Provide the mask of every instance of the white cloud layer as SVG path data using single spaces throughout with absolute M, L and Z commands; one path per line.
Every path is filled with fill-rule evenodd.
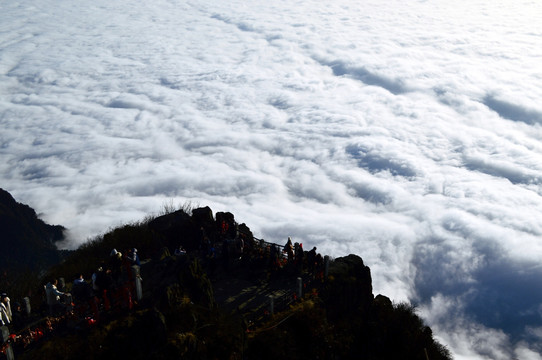
M 457 359 L 540 359 L 542 332 L 542 160 L 542 4 L 536 1 L 478 0 L 441 1 L 260 1 L 91 1 L 15 0 L 0 2 L 0 186 L 41 212 L 45 221 L 69 227 L 75 244 L 121 223 L 141 219 L 171 199 L 181 204 L 188 199 L 217 211 L 231 211 L 260 237 L 282 243 L 288 235 L 335 257 L 357 252 L 372 269 L 375 292 L 400 300 L 414 300 L 438 337 L 449 346 Z

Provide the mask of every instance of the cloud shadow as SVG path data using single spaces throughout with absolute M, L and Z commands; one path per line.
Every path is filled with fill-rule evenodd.
M 328 62 L 322 60 L 314 59 L 324 66 L 330 67 L 334 75 L 339 77 L 344 76 L 360 81 L 369 86 L 376 86 L 384 89 L 395 95 L 400 95 L 409 91 L 402 81 L 399 79 L 393 79 L 382 75 L 376 74 L 368 70 L 364 67 L 351 66 L 339 60 Z
M 495 161 L 488 161 L 484 159 L 473 157 L 463 157 L 463 164 L 468 170 L 481 172 L 493 176 L 508 179 L 513 184 L 524 184 L 528 185 L 533 184 L 537 184 L 541 181 L 539 178 L 531 174 L 529 174 L 516 167 L 512 164 L 503 163 Z
M 359 145 L 350 145 L 345 148 L 345 152 L 358 161 L 358 166 L 367 170 L 372 173 L 376 173 L 384 171 L 389 171 L 393 176 L 414 177 L 417 175 L 416 169 L 415 171 L 408 162 L 402 159 L 390 157 L 373 149 L 367 149 Z
M 473 247 L 474 253 L 462 259 L 458 259 L 457 249 L 449 244 L 446 239 L 435 237 L 421 244 L 415 251 L 412 262 L 416 266 L 415 289 L 417 295 L 422 303 L 429 303 L 432 297 L 439 294 L 455 299 L 461 299 L 462 309 L 456 309 L 471 319 L 489 328 L 502 329 L 514 342 L 527 340 L 525 331 L 527 326 L 542 327 L 542 288 L 539 283 L 542 276 L 542 267 L 533 264 L 516 262 L 506 257 L 500 247 L 480 239 L 474 239 Z M 474 270 L 468 269 L 476 262 L 482 259 Z M 457 314 L 453 310 L 448 316 L 453 317 Z M 452 323 L 454 318 L 443 319 Z
M 238 22 L 238 23 L 233 21 L 229 18 L 221 15 L 219 14 L 215 14 L 210 17 L 216 20 L 220 21 L 226 24 L 235 26 L 240 30 L 246 32 L 258 32 L 253 26 L 245 22 Z
M 498 99 L 491 95 L 487 95 L 482 101 L 482 103 L 495 112 L 502 118 L 510 120 L 517 122 L 522 122 L 531 125 L 542 124 L 542 113 L 534 110 L 530 109 L 505 101 Z

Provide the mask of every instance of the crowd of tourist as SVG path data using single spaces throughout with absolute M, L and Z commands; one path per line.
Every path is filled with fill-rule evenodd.
M 43 297 L 47 316 L 32 324 L 28 324 L 29 306 L 23 311 L 20 303 L 16 302 L 12 304 L 7 294 L 0 292 L 0 325 L 7 327 L 10 334 L 0 349 L 0 354 L 5 353 L 8 346 L 24 348 L 53 331 L 59 323 L 68 318 L 74 319 L 87 325 L 92 325 L 99 321 L 103 313 L 112 310 L 131 310 L 134 304 L 134 300 L 136 279 L 139 275 L 138 268 L 141 264 L 137 249 L 133 248 L 122 252 L 112 249 L 108 258 L 102 261 L 87 280 L 82 273 L 75 274 L 72 284 L 66 285 L 63 279 L 51 279 L 44 287 Z M 187 251 L 181 242 L 176 245 L 173 252 L 176 257 L 197 256 L 203 259 L 209 276 L 213 278 L 220 265 L 225 273 L 234 268 L 245 268 L 249 272 L 254 270 L 265 271 L 273 275 L 282 271 L 291 274 L 300 274 L 305 272 L 311 275 L 313 279 L 323 278 L 323 259 L 314 246 L 310 251 L 304 251 L 302 243 L 295 242 L 289 237 L 284 246 L 260 240 L 240 231 L 236 222 L 223 220 L 217 223 L 217 229 L 210 237 L 202 226 L 199 231 L 199 246 L 194 250 Z
M 101 315 L 104 311 L 124 309 L 131 310 L 134 304 L 135 286 L 135 280 L 139 272 L 131 268 L 135 265 L 141 265 L 137 249 L 133 248 L 125 250 L 124 255 L 115 249 L 111 251 L 109 258 L 100 264 L 89 280 L 85 279 L 82 273 L 76 274 L 69 290 L 63 279 L 52 279 L 44 286 L 43 301 L 46 306 L 46 317 L 29 324 L 30 307 L 23 311 L 20 302 L 12 303 L 6 292 L 0 294 L 0 325 L 6 328 L 9 334 L 0 348 L 0 356 L 5 355 L 10 347 L 21 350 L 51 333 L 62 323 L 67 319 L 88 325 L 93 325 L 99 321 Z

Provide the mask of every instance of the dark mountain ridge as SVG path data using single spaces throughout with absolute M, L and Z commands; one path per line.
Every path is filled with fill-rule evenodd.
M 432 332 L 415 313 L 415 309 L 407 304 L 395 304 L 383 295 L 373 296 L 370 269 L 359 256 L 353 254 L 334 259 L 303 249 L 296 243 L 296 252 L 288 256 L 286 247 L 255 238 L 247 225 L 237 223 L 233 214 L 226 212 L 213 213 L 209 207 L 174 211 L 158 217 L 119 227 L 84 244 L 50 269 L 38 282 L 35 295 L 48 279 L 63 277 L 67 279 L 66 292 L 72 291 L 71 279 L 81 272 L 89 280 L 98 267 L 109 268 L 112 248 L 127 252 L 136 247 L 142 259 L 139 269 L 142 280 L 142 297 L 136 301 L 126 284 L 134 282 L 133 278 L 111 289 L 110 297 L 97 293 L 92 299 L 95 309 L 77 302 L 71 312 L 50 317 L 43 311 L 36 310 L 33 323 L 29 321 L 18 333 L 22 340 L 38 331 L 47 333 L 41 340 L 14 343 L 18 359 L 108 359 L 120 358 L 143 359 L 240 359 L 451 359 L 449 351 L 433 339 Z M 31 300 L 33 309 L 41 309 L 42 296 L 34 296 Z M 130 279 L 129 271 L 124 271 L 121 278 Z M 36 330 L 41 322 L 48 325 Z M 187 253 L 177 251 L 182 247 Z M 32 214 L 21 212 L 24 217 Z
M 57 249 L 55 243 L 64 239 L 65 227 L 58 225 L 50 225 L 41 220 L 30 206 L 16 202 L 14 198 L 6 191 L 0 188 L 0 243 L 2 247 L 0 254 L 0 270 L 3 275 L 0 291 L 8 291 L 7 287 L 19 277 L 23 272 L 40 272 L 59 262 L 63 253 Z

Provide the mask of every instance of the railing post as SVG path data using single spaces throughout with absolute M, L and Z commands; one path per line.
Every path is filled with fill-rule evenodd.
M 73 309 L 73 305 L 72 307 L 73 301 L 73 299 L 71 294 L 69 293 L 67 293 L 64 295 L 65 297 L 66 311 L 69 312 L 71 312 Z
M 302 298 L 302 279 L 303 278 L 299 277 L 297 279 L 297 294 L 298 298 Z
M 8 341 L 10 334 L 9 328 L 6 326 L 1 326 L 2 337 L 4 342 Z M 10 344 L 9 343 L 5 351 L 6 358 L 9 360 L 14 360 L 14 355 L 13 350 Z
M 137 301 L 140 301 L 142 298 L 142 280 L 140 276 L 140 267 L 137 265 L 133 265 L 132 268 L 132 274 L 134 279 L 136 296 Z
M 274 299 L 273 295 L 270 295 L 269 298 L 269 311 L 270 315 L 274 315 Z
M 29 315 L 31 314 L 31 308 L 30 301 L 29 297 L 25 297 L 23 298 L 26 314 Z

